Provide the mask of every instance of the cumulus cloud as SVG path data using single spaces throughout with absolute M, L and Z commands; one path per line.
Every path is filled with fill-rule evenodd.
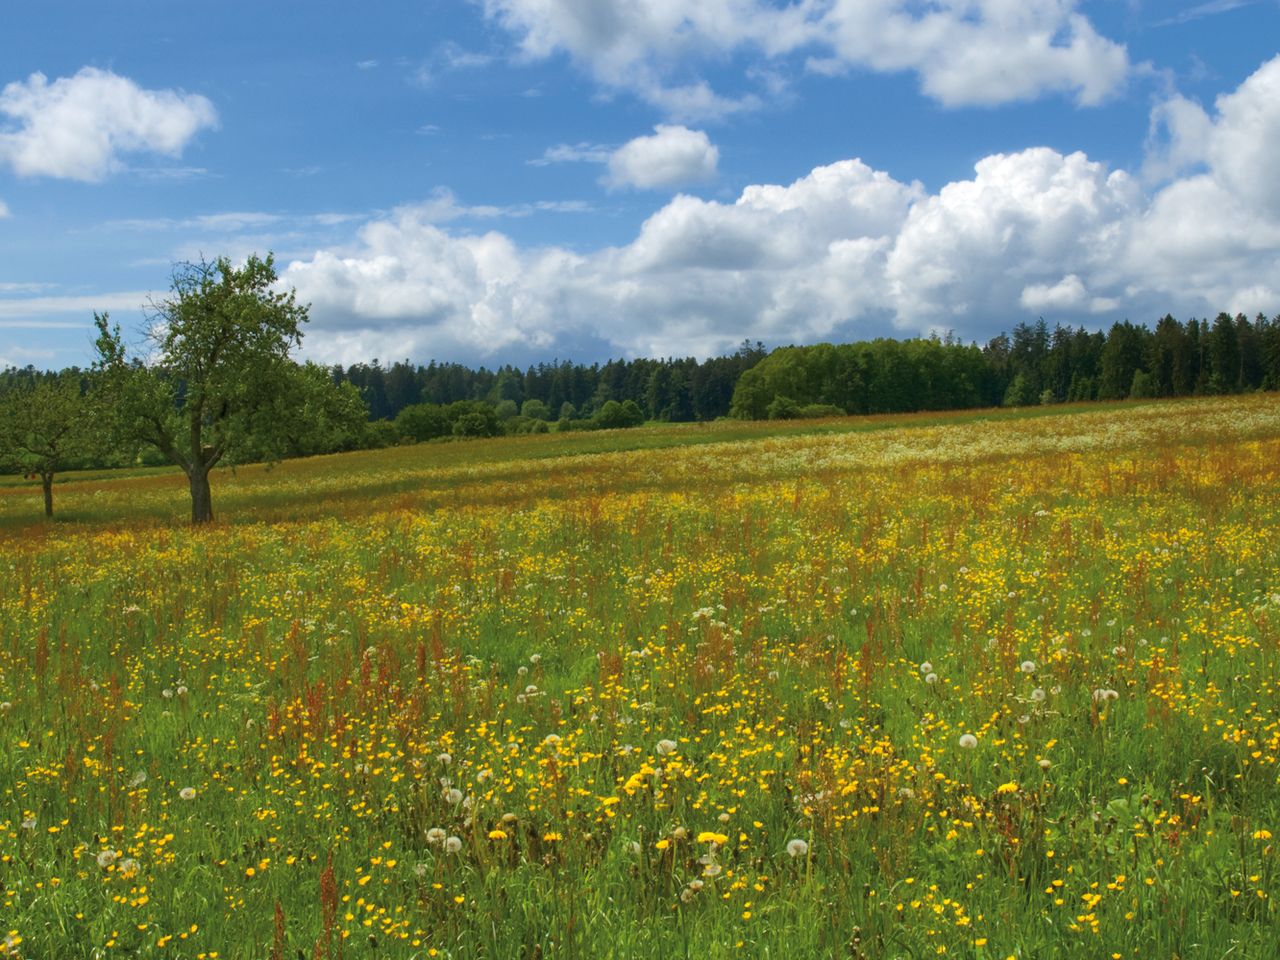
M 0 134 L 0 159 L 21 176 L 44 176 L 94 182 L 121 168 L 121 154 L 154 153 L 176 157 L 199 131 L 216 125 L 217 115 L 212 103 L 202 96 L 170 90 L 145 90 L 127 78 L 88 66 L 72 76 L 50 82 L 44 74 L 34 73 L 24 82 L 11 82 L 0 91 Z
M 677 125 L 657 125 L 653 135 L 635 138 L 609 155 L 607 185 L 614 187 L 633 187 L 641 189 L 661 189 L 711 180 L 716 176 L 719 152 L 704 132 Z
M 980 340 L 1038 313 L 1051 322 L 1096 324 L 1114 319 L 1280 309 L 1280 223 L 1276 182 L 1266 176 L 1266 158 L 1280 153 L 1280 98 L 1274 94 L 1280 56 L 1205 113 L 1197 167 L 1155 186 L 1080 154 L 1037 148 L 983 158 L 970 176 L 931 192 L 853 159 L 819 167 L 790 184 L 752 184 L 730 203 L 678 195 L 653 213 L 630 242 L 584 254 L 553 247 L 523 248 L 502 233 L 460 234 L 446 213 L 458 204 L 450 195 L 368 222 L 351 248 L 320 251 L 290 264 L 283 275 L 313 307 L 314 325 L 325 332 L 307 346 L 319 359 L 348 361 L 372 355 L 482 359 L 580 354 L 589 345 L 594 354 L 705 355 L 727 351 L 746 337 L 778 343 L 883 335 L 891 326 L 904 336 L 947 330 Z
M 0 219 L 8 218 L 11 214 L 9 208 L 3 200 L 0 200 Z
M 632 91 L 677 119 L 717 117 L 760 104 L 755 92 L 726 97 L 690 71 L 690 66 L 744 52 L 769 61 L 802 57 L 810 69 L 828 74 L 857 69 L 916 73 L 926 94 L 947 105 L 1002 103 L 1030 99 L 1046 93 L 1067 93 L 1084 105 L 1099 103 L 1123 83 L 1130 69 L 1126 48 L 1099 35 L 1074 0 L 971 0 L 923 5 L 913 0 L 807 0 L 779 5 L 771 0 L 701 0 L 696 4 L 678 4 L 663 0 L 484 0 L 485 13 L 515 35 L 526 57 L 543 58 L 564 52 L 607 87 Z

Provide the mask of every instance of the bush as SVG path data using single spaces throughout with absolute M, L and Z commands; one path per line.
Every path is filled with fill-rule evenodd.
M 438 405 L 425 403 L 410 405 L 402 408 L 396 416 L 394 423 L 394 428 L 400 437 L 407 437 L 419 442 L 447 435 L 451 432 L 452 425 L 444 409 Z
M 552 414 L 547 404 L 543 401 L 539 399 L 529 399 L 524 402 L 521 408 L 521 416 L 528 419 L 533 420 L 548 421 L 552 419 Z
M 633 400 L 629 400 L 624 403 L 620 403 L 615 400 L 609 400 L 601 408 L 592 419 L 593 424 L 599 429 L 612 429 L 633 427 L 642 424 L 644 419 L 643 414 Z
M 777 396 L 767 404 L 766 412 L 767 418 L 771 420 L 785 420 L 796 419 L 801 416 L 801 406 L 786 396 Z

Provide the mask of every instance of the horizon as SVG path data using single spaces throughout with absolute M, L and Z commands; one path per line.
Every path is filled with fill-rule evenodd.
M 208 24 L 197 11 L 141 2 L 90 11 L 60 0 L 12 12 L 0 55 L 0 366 L 61 368 L 91 361 L 93 311 L 136 330 L 147 296 L 164 297 L 174 261 L 274 250 L 282 281 L 313 307 L 300 358 L 326 363 L 458 363 L 471 368 L 729 355 L 745 340 L 773 346 L 946 334 L 979 345 L 1025 321 L 1105 331 L 1114 322 L 1280 311 L 1280 182 L 1268 172 L 1280 141 L 1280 57 L 1266 37 L 1280 35 L 1280 2 L 1261 0 L 1163 3 L 1033 0 L 1012 13 L 995 0 L 940 5 L 924 20 L 909 5 L 715 0 L 674 15 L 666 4 L 604 0 L 588 14 L 564 0 L 310 5 L 304 44 L 294 12 L 282 7 Z

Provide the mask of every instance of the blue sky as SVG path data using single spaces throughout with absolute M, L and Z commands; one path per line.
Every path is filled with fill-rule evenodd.
M 746 337 L 772 344 L 950 332 L 980 341 L 1025 318 L 1103 327 L 1115 320 L 1280 310 L 1280 3 L 1275 0 L 700 0 L 500 0 L 226 3 L 215 9 L 157 1 L 44 2 L 8 5 L 0 38 L 0 363 L 43 366 L 89 363 L 94 309 L 139 329 L 147 296 L 163 297 L 174 261 L 273 250 L 285 281 L 312 305 L 304 355 L 327 362 L 411 358 L 486 363 L 725 352 Z

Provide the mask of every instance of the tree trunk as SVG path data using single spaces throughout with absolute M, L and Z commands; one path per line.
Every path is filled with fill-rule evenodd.
M 44 502 L 44 513 L 46 518 L 53 518 L 53 493 L 52 489 L 53 479 L 53 473 L 41 474 Z
M 189 474 L 189 480 L 192 504 L 192 524 L 200 524 L 210 522 L 213 518 L 211 494 L 207 470 L 195 469 Z

